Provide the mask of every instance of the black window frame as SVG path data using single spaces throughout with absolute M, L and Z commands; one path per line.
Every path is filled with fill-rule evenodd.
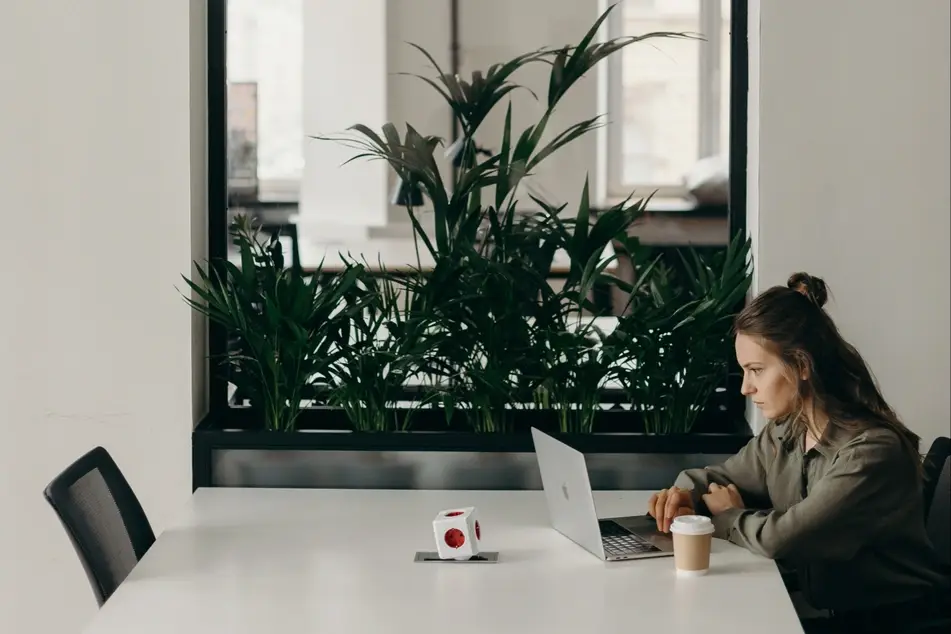
M 207 35 L 208 209 L 208 256 L 210 260 L 227 259 L 229 200 L 227 170 L 227 0 L 207 0 Z M 727 224 L 730 237 L 747 232 L 748 91 L 749 87 L 748 0 L 731 0 L 730 69 L 729 200 L 727 208 Z M 227 351 L 227 334 L 221 326 L 210 321 L 208 338 L 209 418 L 220 420 L 231 408 L 228 396 L 228 381 L 216 367 L 216 360 Z M 739 388 L 735 381 L 729 380 L 727 389 L 738 394 Z M 451 0 L 453 7 L 452 15 L 458 20 L 457 0 Z M 453 47 L 453 57 L 458 64 L 457 47 Z M 742 404 L 744 400 L 731 398 L 728 402 Z M 458 33 L 457 25 L 453 25 L 452 33 Z

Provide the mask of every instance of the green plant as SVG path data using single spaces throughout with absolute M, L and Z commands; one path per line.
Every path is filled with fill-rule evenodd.
M 629 236 L 632 225 L 644 212 L 648 199 L 628 200 L 594 214 L 586 177 L 576 210 L 537 199 L 518 200 L 519 183 L 530 178 L 552 154 L 603 124 L 596 116 L 555 132 L 549 129 L 552 115 L 564 96 L 594 65 L 626 46 L 651 39 L 692 37 L 683 33 L 659 32 L 596 43 L 595 35 L 610 12 L 608 8 L 576 45 L 535 50 L 465 78 L 444 72 L 420 46 L 438 74 L 433 78 L 417 76 L 445 99 L 463 132 L 451 150 L 457 156 L 451 178 L 443 175 L 434 153 L 445 142 L 407 125 L 403 135 L 389 122 L 378 132 L 358 123 L 345 135 L 318 138 L 345 143 L 356 151 L 352 159 L 385 160 L 402 180 L 420 188 L 432 203 L 431 231 L 412 205 L 405 208 L 414 228 L 417 253 L 425 252 L 434 266 L 397 276 L 349 261 L 340 275 L 306 277 L 298 271 L 285 271 L 279 242 L 261 242 L 243 219 L 233 229 L 242 264 L 216 263 L 200 271 L 190 304 L 224 326 L 236 339 L 223 361 L 271 429 L 293 429 L 305 393 L 345 412 L 356 431 L 408 430 L 421 407 L 439 404 L 448 423 L 464 419 L 472 430 L 488 432 L 513 431 L 519 410 L 542 409 L 553 413 L 562 432 L 594 431 L 605 382 L 618 381 L 652 433 L 688 432 L 724 376 L 729 350 L 729 317 L 748 287 L 748 245 L 737 240 L 724 255 L 710 259 L 686 249 L 677 268 Z M 514 81 L 519 70 L 535 63 L 549 66 L 541 118 L 521 131 L 512 130 L 512 104 L 508 102 L 498 151 L 478 151 L 474 139 L 490 112 L 520 85 Z M 608 284 L 630 295 L 625 313 L 612 333 L 603 333 L 591 318 L 598 313 L 590 298 L 595 287 Z M 610 267 L 618 256 L 630 257 L 638 272 L 632 283 L 615 278 Z M 550 286 L 554 257 L 561 250 L 571 262 L 560 289 Z M 408 382 L 423 377 L 426 385 L 410 408 L 396 408 Z M 610 259 L 603 256 L 609 245 L 616 251 Z
M 627 200 L 602 212 L 595 218 L 591 218 L 588 185 L 586 181 L 577 213 L 571 218 L 564 219 L 561 215 L 563 208 L 555 208 L 543 201 L 535 200 L 543 211 L 536 218 L 549 251 L 562 248 L 568 255 L 572 264 L 561 291 L 541 300 L 543 319 L 536 322 L 539 327 L 539 349 L 544 353 L 545 375 L 536 389 L 535 402 L 543 408 L 557 410 L 561 431 L 590 432 L 593 428 L 595 415 L 600 407 L 601 388 L 616 374 L 610 350 L 605 348 L 605 336 L 592 319 L 581 318 L 583 312 L 596 312 L 588 299 L 597 282 L 609 277 L 615 286 L 634 292 L 638 284 L 629 285 L 606 274 L 605 270 L 617 257 L 603 258 L 604 249 L 611 244 L 630 256 L 643 252 L 637 240 L 627 235 L 627 229 L 642 212 L 647 201 L 642 200 L 629 205 Z M 654 264 L 649 264 L 641 276 L 649 273 Z
M 524 277 L 514 267 L 480 258 L 464 259 L 458 262 L 442 257 L 428 276 L 420 275 L 404 281 L 403 291 L 414 296 L 408 312 L 412 319 L 426 319 L 428 328 L 441 334 L 426 367 L 426 374 L 440 378 L 437 386 L 438 398 L 448 418 L 458 411 L 466 411 L 474 429 L 499 432 L 507 428 L 507 406 L 518 401 L 520 374 L 530 359 L 530 339 L 531 325 L 517 307 L 531 304 L 522 296 Z M 507 355 L 492 354 L 498 350 L 507 350 Z M 476 289 L 492 289 L 478 293 Z
M 198 283 L 182 276 L 194 295 L 184 297 L 189 305 L 226 329 L 234 340 L 219 362 L 230 371 L 228 379 L 249 396 L 253 408 L 260 412 L 267 430 L 293 430 L 309 386 L 331 380 L 331 371 L 342 350 L 338 343 L 346 332 L 353 317 L 363 310 L 366 300 L 346 302 L 365 270 L 359 265 L 347 265 L 342 273 L 322 282 L 320 274 L 306 279 L 295 271 L 286 269 L 280 243 L 275 236 L 262 241 L 257 227 L 247 217 L 237 216 L 229 230 L 240 255 L 240 267 L 228 260 L 210 262 L 206 267 L 197 265 Z
M 563 432 L 590 432 L 593 428 L 595 415 L 600 405 L 600 391 L 605 380 L 610 376 L 611 367 L 602 354 L 601 346 L 604 334 L 589 323 L 576 330 L 549 330 L 545 349 L 550 354 L 546 360 L 548 368 L 547 375 L 535 389 L 535 402 L 540 408 L 554 410 L 557 415 L 559 430 Z
M 681 266 L 678 270 L 663 262 L 657 262 L 645 287 L 631 298 L 631 311 L 619 319 L 618 326 L 605 344 L 617 367 L 618 376 L 631 402 L 636 404 L 648 433 L 689 433 L 715 390 L 727 377 L 732 346 L 730 320 L 750 287 L 750 241 L 738 234 L 725 251 L 705 258 L 692 248 L 678 250 Z
M 403 290 L 414 297 L 408 319 L 426 319 L 448 336 L 437 347 L 436 358 L 426 364 L 428 371 L 442 378 L 440 401 L 448 415 L 461 407 L 470 410 L 470 424 L 477 430 L 494 431 L 510 429 L 510 414 L 515 408 L 541 404 L 559 409 L 563 427 L 590 430 L 598 399 L 598 388 L 610 371 L 589 327 L 580 332 L 569 331 L 568 324 L 580 312 L 595 310 L 587 298 L 596 283 L 624 284 L 605 272 L 613 260 L 601 257 L 607 245 L 617 244 L 630 251 L 639 247 L 628 235 L 630 226 L 643 212 L 645 201 L 626 201 L 593 219 L 586 182 L 577 214 L 564 219 L 562 210 L 533 198 L 540 210 L 528 216 L 520 212 L 526 201 L 516 199 L 517 186 L 557 150 L 601 126 L 601 117 L 588 118 L 552 135 L 548 124 L 558 104 L 580 78 L 608 56 L 633 43 L 658 38 L 690 37 L 682 33 L 659 32 L 596 43 L 595 36 L 610 12 L 608 8 L 576 45 L 535 50 L 471 75 L 468 80 L 443 71 L 425 50 L 417 46 L 437 71 L 436 79 L 416 75 L 440 94 L 451 109 L 463 132 L 454 149 L 459 155 L 451 187 L 444 180 L 433 153 L 444 142 L 438 137 L 424 135 L 408 124 L 402 137 L 393 124 L 385 124 L 380 134 L 361 124 L 352 126 L 350 135 L 320 138 L 345 143 L 357 151 L 351 159 L 385 160 L 402 180 L 419 186 L 433 203 L 432 236 L 424 228 L 414 208 L 407 207 L 418 245 L 436 262 L 431 275 L 407 279 Z M 517 134 L 512 130 L 512 106 L 508 103 L 499 151 L 480 161 L 474 138 L 489 113 L 512 91 L 523 87 L 512 80 L 522 67 L 540 63 L 550 66 L 544 112 L 538 122 Z M 553 257 L 562 248 L 572 263 L 563 287 L 555 292 L 549 286 Z
M 363 309 L 355 314 L 340 342 L 339 354 L 333 367 L 329 404 L 343 408 L 356 431 L 392 431 L 409 429 L 414 412 L 434 400 L 436 394 L 432 393 L 416 400 L 410 408 L 397 409 L 394 405 L 407 381 L 425 373 L 433 352 L 443 336 L 424 314 L 407 317 L 409 297 L 399 292 L 398 278 L 389 276 L 380 262 L 380 275 L 364 275 L 360 281 L 362 293 L 350 299 Z

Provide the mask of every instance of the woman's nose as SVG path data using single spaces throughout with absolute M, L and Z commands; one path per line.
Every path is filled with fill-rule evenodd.
M 749 396 L 755 392 L 755 390 L 752 385 L 750 381 L 745 377 L 744 378 L 741 387 L 741 394 L 744 396 Z

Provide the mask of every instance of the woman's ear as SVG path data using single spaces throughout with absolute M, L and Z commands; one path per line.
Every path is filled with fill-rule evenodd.
M 794 354 L 794 361 L 797 375 L 800 381 L 808 381 L 811 376 L 811 361 L 808 355 L 801 351 L 797 350 Z

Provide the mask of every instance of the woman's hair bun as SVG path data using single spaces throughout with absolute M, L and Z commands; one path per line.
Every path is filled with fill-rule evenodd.
M 825 283 L 821 278 L 812 276 L 804 272 L 796 272 L 789 277 L 787 284 L 789 288 L 802 294 L 817 306 L 821 308 L 826 304 L 828 297 L 827 287 Z

